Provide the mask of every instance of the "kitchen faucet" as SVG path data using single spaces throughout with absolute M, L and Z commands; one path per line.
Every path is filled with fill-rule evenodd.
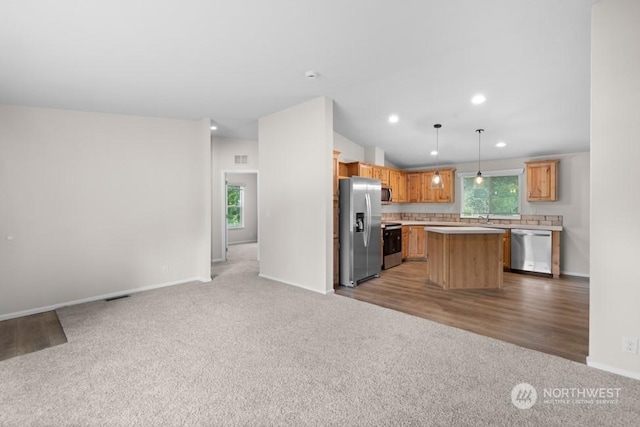
M 482 215 L 478 215 L 478 218 L 481 220 L 480 223 L 485 223 L 485 224 L 489 222 L 489 215 L 484 216 Z

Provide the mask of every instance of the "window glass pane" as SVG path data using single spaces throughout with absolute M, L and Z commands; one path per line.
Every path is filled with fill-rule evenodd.
M 241 220 L 241 212 L 239 207 L 228 207 L 227 220 L 227 222 L 228 226 L 233 227 L 238 227 L 242 225 Z
M 467 217 L 487 216 L 498 217 L 504 217 L 519 216 L 520 199 L 519 198 L 519 175 L 506 175 L 504 176 L 492 176 L 484 177 L 484 182 L 480 185 L 475 184 L 475 177 L 469 176 L 462 178 L 462 190 L 461 217 Z
M 239 228 L 243 227 L 243 186 L 227 185 L 227 224 L 228 228 Z

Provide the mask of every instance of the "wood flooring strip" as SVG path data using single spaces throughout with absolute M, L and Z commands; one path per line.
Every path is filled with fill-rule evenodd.
M 0 323 L 0 361 L 46 348 L 65 343 L 68 341 L 55 311 L 48 312 L 2 321 Z
M 335 293 L 483 335 L 495 338 L 528 348 L 585 363 L 588 350 L 589 287 L 587 279 L 561 277 L 556 279 L 505 272 L 503 289 L 445 290 L 427 280 L 427 262 L 410 262 L 382 272 L 381 277 L 363 283 L 354 288 L 340 287 Z

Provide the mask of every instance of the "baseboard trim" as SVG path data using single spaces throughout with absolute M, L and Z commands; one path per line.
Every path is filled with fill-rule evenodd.
M 571 272 L 562 271 L 561 270 L 560 275 L 569 276 L 573 276 L 583 278 L 590 278 L 590 275 L 581 273 Z
M 623 376 L 637 380 L 640 380 L 640 373 L 626 370 L 615 367 L 602 363 L 595 361 L 588 357 L 587 358 L 587 366 L 619 375 Z
M 263 274 L 264 273 L 259 273 L 258 275 L 259 277 L 274 281 L 288 285 L 300 288 L 306 290 L 321 294 L 322 295 L 327 295 L 334 292 L 332 288 L 331 291 L 326 291 L 324 292 L 320 291 L 310 288 L 304 286 L 297 283 L 287 281 L 267 275 Z
M 191 278 L 136 288 L 95 296 L 55 304 L 17 312 L 0 315 L 0 321 L 41 313 L 58 309 L 63 307 L 97 301 L 150 290 L 182 284 L 197 281 L 205 283 L 211 281 L 211 278 L 195 277 L 196 278 Z

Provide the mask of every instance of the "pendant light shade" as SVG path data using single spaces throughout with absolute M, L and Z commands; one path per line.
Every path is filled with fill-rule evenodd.
M 430 187 L 432 189 L 444 189 L 444 183 L 439 173 L 439 139 L 438 141 L 439 133 L 439 129 L 443 126 L 440 124 L 434 124 L 434 128 L 436 129 L 436 171 L 433 176 L 431 180 Z
M 484 132 L 484 129 L 477 129 L 476 132 L 478 132 L 478 171 L 476 175 L 476 177 L 474 181 L 474 184 L 478 186 L 483 184 L 484 180 L 484 179 L 481 172 L 480 160 L 481 156 L 480 157 L 481 139 L 481 133 Z

